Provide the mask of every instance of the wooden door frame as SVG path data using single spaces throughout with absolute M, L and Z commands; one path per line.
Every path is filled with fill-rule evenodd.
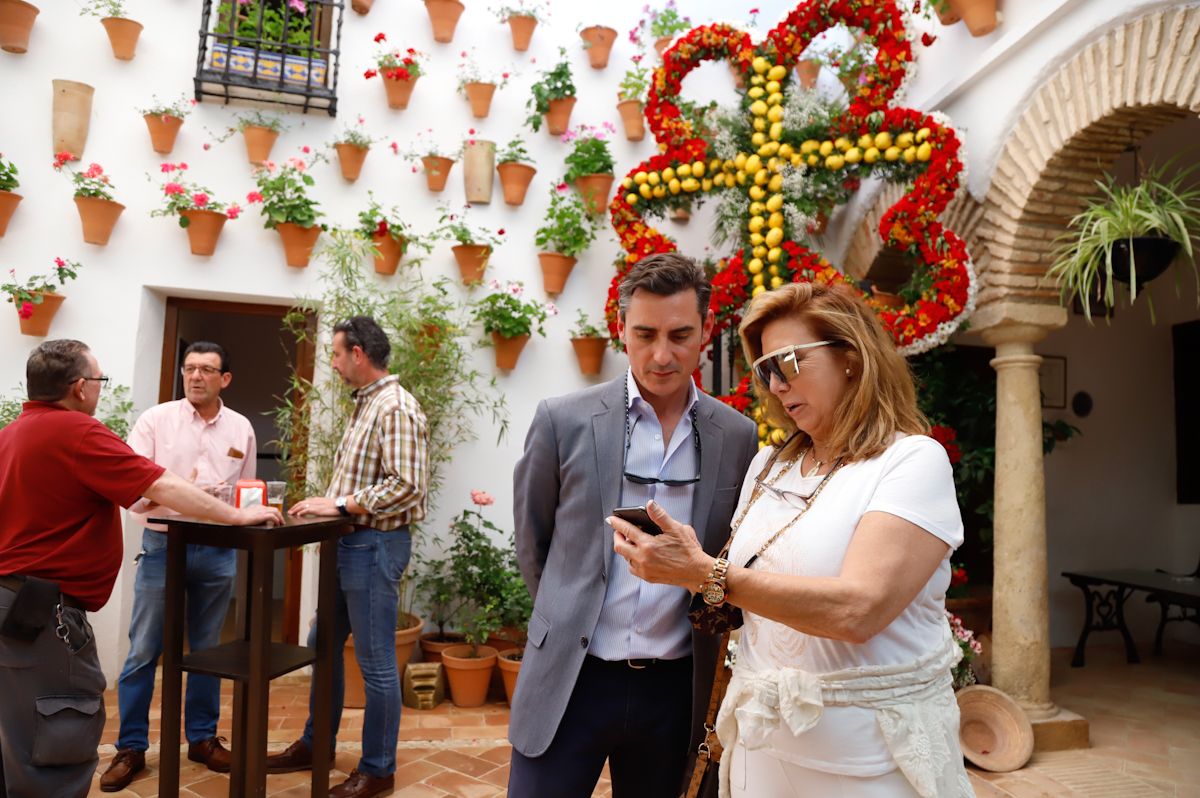
M 167 296 L 165 304 L 159 392 L 159 403 L 173 400 L 180 310 L 213 313 L 223 313 L 275 317 L 281 320 L 289 313 L 298 308 L 308 316 L 310 327 L 315 326 L 316 314 L 313 309 L 260 303 L 248 303 Z M 283 642 L 299 645 L 299 619 L 302 565 L 302 549 L 287 549 L 284 582 L 283 629 Z M 315 368 L 315 346 L 311 335 L 296 343 L 296 371 L 302 379 L 311 384 Z M 303 403 L 303 396 L 297 400 Z

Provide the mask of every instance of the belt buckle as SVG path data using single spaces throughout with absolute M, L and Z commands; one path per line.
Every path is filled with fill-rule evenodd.
M 627 659 L 626 662 L 629 668 L 636 670 L 646 669 L 649 665 L 643 664 L 639 665 L 634 663 L 637 661 L 633 659 Z

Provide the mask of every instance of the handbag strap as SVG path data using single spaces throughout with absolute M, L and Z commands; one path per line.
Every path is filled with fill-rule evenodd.
M 704 724 L 705 736 L 698 746 L 695 765 L 684 798 L 697 798 L 709 763 L 713 761 L 719 762 L 723 753 L 723 748 L 715 732 L 716 719 L 720 706 L 723 701 L 731 676 L 731 669 L 724 666 L 728 651 L 729 633 L 721 635 L 712 688 Z

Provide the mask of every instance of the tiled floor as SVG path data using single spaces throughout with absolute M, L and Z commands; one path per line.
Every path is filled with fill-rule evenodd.
M 1054 701 L 1087 717 L 1091 725 L 1092 749 L 1036 755 L 1026 769 L 1008 774 L 971 773 L 979 798 L 1200 798 L 1200 649 L 1174 643 L 1163 658 L 1147 657 L 1141 665 L 1129 666 L 1118 647 L 1091 646 L 1086 668 L 1068 668 L 1069 651 L 1054 651 Z M 506 740 L 507 707 L 497 702 L 476 710 L 455 709 L 447 702 L 432 711 L 404 710 L 397 759 L 395 796 L 485 798 L 504 795 L 510 753 Z M 270 697 L 271 741 L 279 749 L 299 736 L 307 712 L 307 688 L 302 678 L 277 680 Z M 360 750 L 362 709 L 345 711 L 332 785 L 338 783 L 355 764 Z M 183 759 L 180 796 L 211 798 L 228 794 L 228 779 Z M 152 713 L 149 766 L 124 792 L 105 794 L 94 788 L 90 796 L 156 796 L 158 716 Z M 268 796 L 294 798 L 309 795 L 305 772 L 268 776 Z M 108 721 L 101 751 L 101 773 L 113 755 L 117 724 L 114 690 L 106 696 Z M 230 691 L 225 691 L 221 733 L 228 734 Z M 611 791 L 605 777 L 594 795 L 608 797 Z

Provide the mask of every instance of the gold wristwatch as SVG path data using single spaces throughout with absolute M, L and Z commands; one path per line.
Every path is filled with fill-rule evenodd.
M 701 586 L 701 593 L 705 602 L 710 605 L 719 605 L 725 602 L 726 596 L 726 580 L 729 561 L 723 558 L 717 558 L 708 576 Z

